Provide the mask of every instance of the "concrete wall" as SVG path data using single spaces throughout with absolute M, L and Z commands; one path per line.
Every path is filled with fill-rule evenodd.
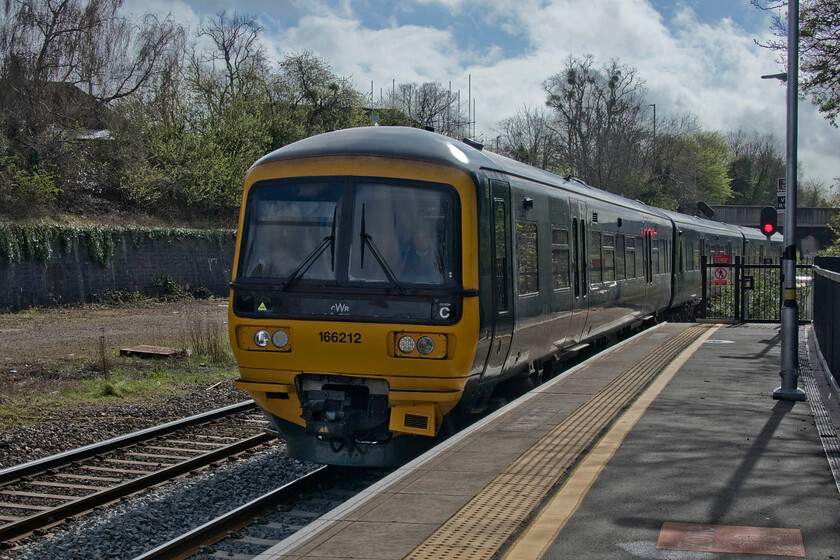
M 144 295 L 155 295 L 152 282 L 167 275 L 188 292 L 202 286 L 210 289 L 215 296 L 228 297 L 234 251 L 234 238 L 227 234 L 220 240 L 186 235 L 172 240 L 142 236 L 138 242 L 128 233 L 114 235 L 115 246 L 108 267 L 91 260 L 86 242 L 75 239 L 68 253 L 58 239 L 52 242 L 52 254 L 46 263 L 25 260 L 12 265 L 0 259 L 0 310 L 19 310 L 34 306 L 45 306 L 67 303 L 96 301 L 97 295 L 109 292 L 138 292 Z

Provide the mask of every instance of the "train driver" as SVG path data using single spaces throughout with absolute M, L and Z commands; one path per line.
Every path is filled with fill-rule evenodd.
M 436 255 L 435 245 L 427 229 L 421 227 L 414 230 L 404 254 L 400 280 L 409 282 L 430 283 L 441 282 L 443 278 L 439 261 Z

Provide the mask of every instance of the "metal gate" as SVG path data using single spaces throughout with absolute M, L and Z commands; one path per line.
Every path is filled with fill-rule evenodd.
M 783 294 L 781 264 L 746 264 L 741 257 L 735 257 L 734 262 L 724 262 L 730 259 L 715 259 L 711 263 L 704 255 L 701 259 L 703 285 L 702 287 L 703 297 L 700 308 L 700 318 L 711 319 L 739 323 L 780 323 L 780 312 Z M 800 322 L 811 322 L 812 314 L 813 267 L 810 262 L 796 265 L 796 279 L 797 303 Z

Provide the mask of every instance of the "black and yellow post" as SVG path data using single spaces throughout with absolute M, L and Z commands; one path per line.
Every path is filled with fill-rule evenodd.
M 796 198 L 798 123 L 798 78 L 799 0 L 791 0 L 788 5 L 788 57 L 787 90 L 786 184 L 786 208 L 784 224 L 784 240 L 785 246 L 782 263 L 783 284 L 784 288 L 780 314 L 781 318 L 781 386 L 774 391 L 773 398 L 779 400 L 801 401 L 806 399 L 805 392 L 797 387 L 799 374 L 798 351 L 798 308 L 796 298 Z

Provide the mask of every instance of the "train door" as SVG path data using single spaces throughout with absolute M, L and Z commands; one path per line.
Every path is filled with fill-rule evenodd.
M 580 341 L 587 318 L 588 310 L 588 293 L 589 279 L 588 279 L 586 242 L 587 236 L 586 219 L 587 213 L 586 202 L 571 200 L 570 205 L 572 237 L 572 287 L 573 295 L 571 319 L 569 326 L 569 340 Z
M 491 224 L 493 240 L 492 247 L 493 270 L 492 277 L 494 298 L 492 312 L 493 330 L 491 346 L 481 382 L 498 377 L 501 373 L 510 349 L 513 333 L 513 280 L 510 227 L 510 187 L 507 182 L 491 180 Z
M 644 235 L 644 273 L 646 284 L 653 284 L 653 252 L 652 248 L 653 244 L 652 232 L 652 228 L 645 228 Z

